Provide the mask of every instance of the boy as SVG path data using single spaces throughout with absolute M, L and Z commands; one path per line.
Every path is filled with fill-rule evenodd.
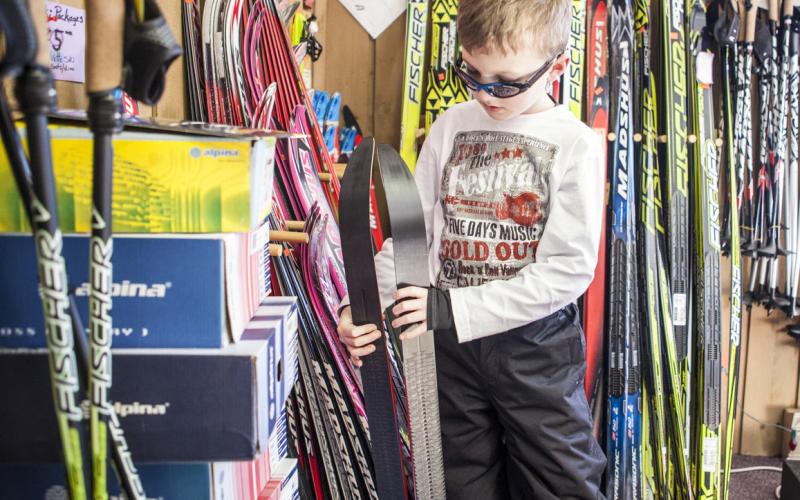
M 570 0 L 461 0 L 457 22 L 463 55 L 454 67 L 475 98 L 450 109 L 433 124 L 416 166 L 415 177 L 425 213 L 429 247 L 430 289 L 410 287 L 394 292 L 391 239 L 375 259 L 384 307 L 394 302 L 394 327 L 409 326 L 400 339 L 411 338 L 429 329 L 434 330 L 446 483 L 449 498 L 488 500 L 497 498 L 584 499 L 603 498 L 598 486 L 606 462 L 593 436 L 591 417 L 583 389 L 584 343 L 575 300 L 587 289 L 595 269 L 603 208 L 602 149 L 596 134 L 549 98 L 546 86 L 564 73 L 570 22 Z M 371 352 L 380 333 L 374 325 L 353 326 L 348 306 L 341 311 L 339 333 L 356 365 Z

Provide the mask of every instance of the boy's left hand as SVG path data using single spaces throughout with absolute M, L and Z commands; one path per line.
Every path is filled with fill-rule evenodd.
M 427 325 L 427 313 L 428 289 L 414 286 L 409 286 L 400 289 L 394 293 L 393 297 L 396 302 L 392 309 L 392 313 L 397 317 L 392 321 L 393 328 L 399 328 L 409 325 L 416 325 L 403 332 L 399 337 L 402 340 L 409 340 L 417 337 L 428 330 Z

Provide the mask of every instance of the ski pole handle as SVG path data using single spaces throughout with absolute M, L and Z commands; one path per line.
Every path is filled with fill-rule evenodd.
M 770 21 L 778 22 L 779 18 L 780 9 L 779 0 L 769 0 L 769 17 Z
M 739 43 L 743 43 L 745 39 L 745 14 L 746 12 L 743 0 L 730 0 L 728 3 L 734 14 L 736 16 L 739 18 L 739 26 L 737 40 L 735 40 Z
M 123 65 L 124 33 L 125 5 L 124 0 L 87 0 L 86 4 L 87 10 L 86 67 L 87 79 L 86 77 L 87 93 L 108 92 L 121 86 Z
M 49 40 L 47 26 L 47 18 L 44 1 L 40 0 L 28 0 L 29 14 L 35 31 L 37 47 L 35 62 L 49 69 L 50 65 Z
M 744 15 L 745 35 L 745 41 L 749 43 L 754 42 L 757 21 L 758 9 L 755 5 L 751 5 L 749 9 L 743 8 L 745 9 L 740 8 L 740 15 Z M 775 0 L 771 0 L 773 3 Z
M 783 17 L 791 17 L 793 14 L 793 10 L 795 2 L 795 0 L 783 0 Z

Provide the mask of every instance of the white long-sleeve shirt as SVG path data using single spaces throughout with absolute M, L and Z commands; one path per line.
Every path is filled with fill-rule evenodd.
M 597 259 L 605 188 L 603 180 L 603 149 L 597 135 L 562 106 L 504 121 L 492 120 L 474 100 L 450 108 L 434 123 L 420 153 L 414 176 L 424 210 L 429 250 L 430 283 L 449 290 L 458 340 L 464 342 L 504 332 L 547 316 L 577 300 L 591 282 Z M 390 305 L 395 287 L 392 240 L 388 239 L 374 260 L 384 308 Z

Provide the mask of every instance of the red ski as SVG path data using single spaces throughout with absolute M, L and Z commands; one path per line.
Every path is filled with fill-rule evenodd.
M 604 151 L 603 159 L 607 157 L 608 112 L 609 106 L 609 84 L 607 70 L 608 49 L 607 12 L 606 0 L 593 0 L 587 19 L 587 49 L 586 53 L 587 89 L 586 103 L 588 124 L 600 136 Z M 598 394 L 601 377 L 605 320 L 606 268 L 606 211 L 604 208 L 601 237 L 595 276 L 584 296 L 583 303 L 583 325 L 586 337 L 586 368 L 585 387 L 587 398 L 593 407 Z

